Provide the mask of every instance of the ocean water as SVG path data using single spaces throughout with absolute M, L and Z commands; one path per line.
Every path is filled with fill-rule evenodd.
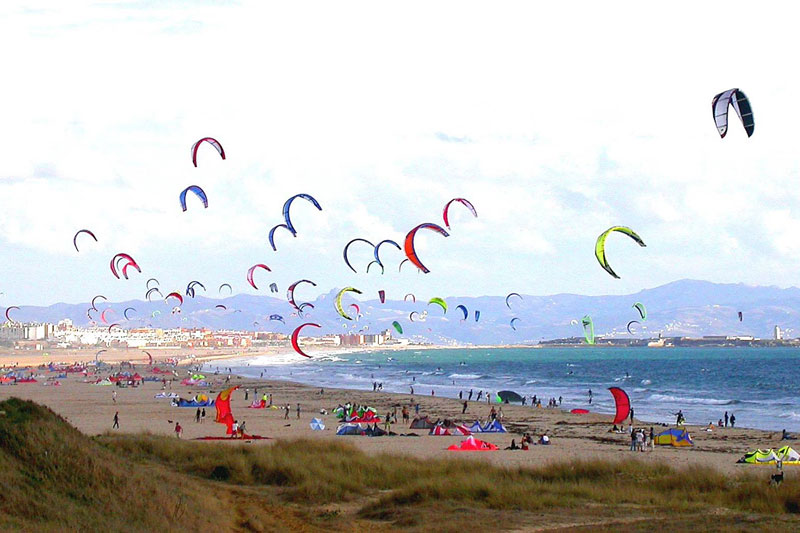
M 705 424 L 722 418 L 725 411 L 736 414 L 736 426 L 774 430 L 800 431 L 800 350 L 789 348 L 552 348 L 511 349 L 419 349 L 346 353 L 299 361 L 293 357 L 275 358 L 263 357 L 224 363 L 237 373 L 254 377 L 289 380 L 316 386 L 371 390 L 373 381 L 383 383 L 383 391 L 409 393 L 413 385 L 415 394 L 454 397 L 473 389 L 473 400 L 479 391 L 512 390 L 526 396 L 538 395 L 545 405 L 550 397 L 563 397 L 562 409 L 586 408 L 594 412 L 613 414 L 614 404 L 607 387 L 618 386 L 628 393 L 637 418 L 651 422 L 675 422 L 674 414 L 681 408 L 689 424 Z M 588 403 L 590 388 L 593 393 L 592 405 Z M 217 364 L 211 364 L 205 370 L 213 370 Z

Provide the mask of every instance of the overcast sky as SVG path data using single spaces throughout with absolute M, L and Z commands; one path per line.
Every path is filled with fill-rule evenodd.
M 189 280 L 201 280 L 213 295 L 220 283 L 231 283 L 235 292 L 258 293 L 246 284 L 245 273 L 253 263 L 267 263 L 274 274 L 256 274 L 263 290 L 274 280 L 281 289 L 301 278 L 316 280 L 320 292 L 351 284 L 373 297 L 379 288 L 395 299 L 408 292 L 430 296 L 573 292 L 588 294 L 626 293 L 684 278 L 790 286 L 800 282 L 800 108 L 797 104 L 797 10 L 791 3 L 766 9 L 755 4 L 672 2 L 660 9 L 641 3 L 336 2 L 151 2 L 1 4 L 0 41 L 4 50 L 0 139 L 0 306 L 86 301 L 99 292 L 114 300 L 144 297 L 146 279 L 157 277 L 163 289 L 184 291 Z M 451 209 L 451 237 L 420 233 L 417 250 L 431 274 L 396 270 L 402 254 L 383 248 L 387 274 L 363 273 L 372 253 L 354 244 L 350 257 L 361 273 L 353 274 L 342 261 L 342 247 L 353 237 L 402 240 L 411 228 L 423 222 L 442 223 L 442 207 L 453 197 L 468 197 L 479 211 L 476 219 L 459 205 Z M 749 140 L 735 115 L 726 139 L 719 139 L 710 108 L 713 95 L 734 86 L 747 92 L 757 124 Z M 613 279 L 597 263 L 593 254 L 596 237 L 611 225 L 629 225 L 646 241 L 645 249 L 619 233 L 608 240 L 608 259 L 622 280 Z M 298 201 L 292 211 L 298 236 L 277 232 L 275 253 L 266 241 L 269 228 L 282 221 L 281 206 L 290 195 L 313 194 L 324 211 Z M 130 253 L 143 268 L 126 281 L 114 279 L 107 264 L 116 252 Z M 192 167 L 190 145 L 205 135 L 217 138 L 227 151 L 225 162 L 206 144 Z M 190 197 L 187 213 L 177 203 L 180 191 L 194 183 L 208 192 L 209 209 Z M 83 237 L 79 254 L 72 246 L 72 234 L 85 227 L 96 233 L 99 243 Z

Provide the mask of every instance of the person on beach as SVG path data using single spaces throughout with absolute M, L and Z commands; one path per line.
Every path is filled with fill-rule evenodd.
M 420 405 L 418 401 L 415 405 L 415 415 L 418 415 L 419 413 Z
M 518 450 L 519 448 L 516 444 L 515 439 L 512 439 L 510 446 L 509 446 L 504 449 L 509 450 Z
M 246 388 L 245 391 L 245 400 L 246 402 L 249 398 L 249 388 Z
M 408 426 L 410 417 L 408 407 L 405 405 L 403 405 L 402 410 L 402 415 L 403 423 Z
M 238 430 L 240 438 L 244 438 L 246 431 L 246 423 L 243 419 L 243 421 L 239 427 Z
M 678 426 L 682 424 L 684 420 L 684 416 L 681 409 L 677 413 L 675 413 L 676 419 L 676 425 L 678 425 Z
M 174 430 L 175 432 L 176 438 L 181 438 L 181 435 L 183 430 L 179 423 L 180 422 L 176 422 Z
M 731 412 L 730 419 L 730 424 L 731 428 L 734 428 L 735 426 L 735 415 L 732 413 Z
M 391 429 L 391 412 L 387 412 L 386 415 L 384 423 L 384 428 L 387 433 L 389 433 Z
M 459 391 L 459 399 L 462 400 L 463 400 L 463 391 Z
M 432 388 L 431 392 L 431 396 L 435 396 L 435 392 Z
M 115 428 L 119 429 L 119 422 L 118 411 L 116 411 L 114 416 L 113 419 L 113 424 L 112 429 Z
M 238 434 L 238 421 L 235 420 L 231 427 L 231 433 L 230 438 L 237 438 Z
M 504 418 L 504 413 L 502 407 L 503 406 L 500 406 L 498 412 L 498 418 L 502 423 L 502 421 Z
M 492 406 L 490 412 L 490 418 L 492 421 L 496 420 L 497 416 L 497 412 L 494 406 Z
M 410 386 L 410 394 L 413 395 L 414 395 L 414 390 L 413 386 Z
M 630 413 L 629 413 L 631 424 L 634 420 L 634 410 L 631 406 L 630 411 Z
M 630 430 L 630 437 L 631 441 L 630 446 L 630 451 L 635 451 L 636 449 L 636 433 L 631 425 Z
M 729 412 L 725 411 L 724 416 L 724 427 L 726 428 L 728 427 L 729 417 L 728 413 Z
M 654 431 L 653 427 L 650 427 L 649 434 L 648 444 L 652 451 L 653 450 L 655 449 L 654 435 Z
M 642 429 L 638 429 L 636 433 L 636 447 L 638 451 L 643 452 L 644 452 L 644 445 L 645 439 L 644 432 Z
M 297 417 L 297 419 L 300 419 L 301 411 L 301 407 L 300 403 L 297 403 L 296 411 Z
M 198 407 L 196 411 L 196 413 L 195 417 L 196 423 L 200 423 L 201 411 L 199 407 Z
M 206 416 L 206 412 L 204 407 L 201 412 L 201 416 L 200 421 L 201 425 L 203 423 Z
M 462 407 L 462 415 L 465 414 L 468 407 L 468 402 L 466 401 L 464 401 Z
M 561 406 L 562 402 L 562 396 L 559 396 L 558 401 L 558 406 Z
M 471 388 L 468 394 L 468 401 L 472 401 L 473 394 L 473 390 Z
M 290 409 L 290 405 L 288 404 L 287 403 L 284 409 L 285 409 L 284 420 L 288 420 L 289 416 Z
M 272 407 L 273 403 L 273 397 L 271 393 L 269 395 L 269 399 L 268 406 L 271 407 Z
M 482 398 L 483 394 L 483 390 L 479 391 L 477 396 L 476 401 L 480 402 Z
M 115 389 L 112 393 L 112 401 L 115 405 L 116 404 L 117 392 Z
M 592 391 L 590 388 L 588 391 L 588 403 L 591 404 L 593 396 Z

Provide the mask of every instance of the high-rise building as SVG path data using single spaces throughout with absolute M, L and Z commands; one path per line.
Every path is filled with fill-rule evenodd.
M 782 340 L 782 332 L 779 326 L 775 324 L 774 329 L 774 339 L 777 340 Z

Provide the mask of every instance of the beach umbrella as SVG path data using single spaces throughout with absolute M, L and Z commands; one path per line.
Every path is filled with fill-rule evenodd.
M 317 431 L 324 430 L 325 426 L 322 420 L 318 418 L 313 418 L 310 424 L 311 429 Z

